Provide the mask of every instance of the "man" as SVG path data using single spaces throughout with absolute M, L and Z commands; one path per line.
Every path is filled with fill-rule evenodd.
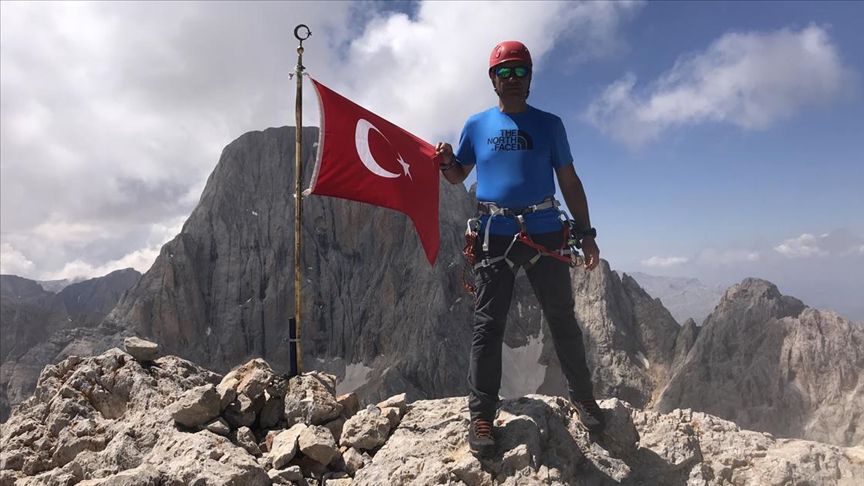
M 462 183 L 473 168 L 477 167 L 477 194 L 480 216 L 474 255 L 478 263 L 475 267 L 475 311 L 469 374 L 469 405 L 471 418 L 468 439 L 472 452 L 486 457 L 495 451 L 493 427 L 501 378 L 501 356 L 506 317 L 509 309 L 516 272 L 524 267 L 547 321 L 564 374 L 568 381 L 570 397 L 584 425 L 592 432 L 602 431 L 605 426 L 603 415 L 594 398 L 581 331 L 574 315 L 574 302 L 565 248 L 568 239 L 555 200 L 554 173 L 575 223 L 573 234 L 580 239 L 587 270 L 593 270 L 599 262 L 599 250 L 595 241 L 596 231 L 591 227 L 586 197 L 580 180 L 575 172 L 564 127 L 559 117 L 526 104 L 533 72 L 530 52 L 521 42 L 507 41 L 497 44 L 490 55 L 489 74 L 499 105 L 470 117 L 464 127 L 456 154 L 448 143 L 437 144 L 437 155 L 443 175 L 452 184 Z

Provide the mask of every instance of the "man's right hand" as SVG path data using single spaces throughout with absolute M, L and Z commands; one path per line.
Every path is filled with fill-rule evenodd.
M 445 169 L 451 167 L 455 162 L 455 158 L 452 147 L 449 143 L 439 142 L 436 147 L 436 153 L 435 157 L 438 158 L 439 164 L 439 169 Z

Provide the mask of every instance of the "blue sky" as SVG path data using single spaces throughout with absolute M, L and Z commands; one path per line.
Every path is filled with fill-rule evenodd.
M 0 72 L 2 107 L 0 172 L 2 271 L 34 278 L 93 276 L 130 265 L 146 271 L 163 243 L 174 236 L 194 206 L 222 148 L 246 131 L 293 124 L 293 97 L 287 77 L 295 62 L 292 26 L 302 22 L 313 28 L 305 63 L 311 75 L 362 105 L 431 141 L 456 139 L 466 117 L 496 102 L 484 73 L 488 52 L 497 41 L 515 37 L 527 43 L 537 62 L 530 103 L 564 118 L 577 169 L 585 185 L 602 252 L 616 270 L 698 277 L 707 283 L 728 285 L 748 276 L 767 278 L 808 303 L 864 320 L 864 139 L 864 2 L 503 2 L 366 2 L 94 2 L 3 2 L 0 6 Z M 317 107 L 307 101 L 305 120 L 315 124 Z

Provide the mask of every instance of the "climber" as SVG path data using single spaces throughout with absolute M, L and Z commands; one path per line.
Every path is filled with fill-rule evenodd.
M 436 153 L 443 176 L 452 184 L 462 183 L 476 165 L 478 214 L 473 225 L 469 219 L 469 256 L 473 259 L 475 304 L 473 334 L 468 378 L 470 419 L 468 441 L 472 452 L 483 457 L 495 452 L 495 435 L 493 427 L 502 373 L 502 346 L 506 319 L 511 300 L 516 272 L 524 268 L 547 320 L 564 375 L 567 379 L 570 398 L 583 424 L 592 432 L 601 432 L 605 426 L 603 414 L 594 397 L 590 373 L 586 363 L 582 333 L 576 320 L 568 261 L 576 262 L 575 255 L 568 256 L 568 238 L 584 251 L 586 269 L 593 270 L 599 264 L 599 249 L 595 241 L 596 230 L 591 227 L 586 197 L 582 184 L 574 169 L 568 141 L 561 118 L 527 105 L 533 65 L 529 51 L 520 41 L 507 41 L 496 44 L 490 56 L 488 73 L 499 105 L 470 117 L 465 123 L 455 155 L 450 143 L 437 143 Z M 553 173 L 557 178 L 565 202 L 573 217 L 571 231 L 562 227 L 562 217 L 556 200 Z

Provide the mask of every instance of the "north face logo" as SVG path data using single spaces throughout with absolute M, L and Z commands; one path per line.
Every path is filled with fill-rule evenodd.
M 504 151 L 527 150 L 533 149 L 533 141 L 530 135 L 526 132 L 522 130 L 501 130 L 499 136 L 487 138 L 487 144 L 491 145 L 493 151 Z

